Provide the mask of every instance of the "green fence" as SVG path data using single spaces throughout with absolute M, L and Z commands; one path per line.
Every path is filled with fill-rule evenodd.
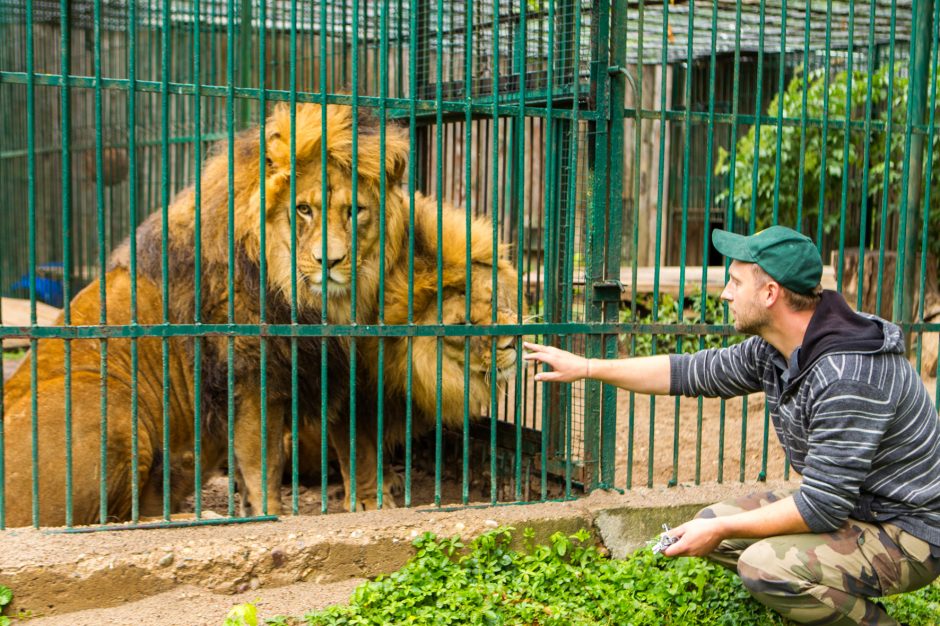
M 685 351 L 738 340 L 717 297 L 727 272 L 708 240 L 712 228 L 749 232 L 775 222 L 798 227 L 818 241 L 827 265 L 824 285 L 841 290 L 854 306 L 898 320 L 911 338 L 911 354 L 935 397 L 940 308 L 937 282 L 940 200 L 934 161 L 939 17 L 933 2 L 647 2 L 551 0 L 443 2 L 430 0 L 312 3 L 281 0 L 0 2 L 0 293 L 28 300 L 25 319 L 0 318 L 5 366 L 31 351 L 18 374 L 0 386 L 6 419 L 0 425 L 0 526 L 124 522 L 165 525 L 265 519 L 275 514 L 337 511 L 345 472 L 347 506 L 494 503 L 571 498 L 586 489 L 789 477 L 770 431 L 762 396 L 734 402 L 645 398 L 592 383 L 536 388 L 516 349 L 514 369 L 497 366 L 499 337 L 533 337 L 595 357 Z M 300 174 L 333 158 L 324 146 L 320 158 L 299 165 L 298 119 L 308 103 L 353 107 L 352 166 L 395 153 L 394 137 L 407 137 L 407 164 L 397 180 L 409 220 L 401 264 L 413 276 L 425 260 L 436 283 L 425 320 L 414 312 L 423 295 L 406 279 L 407 313 L 399 320 L 385 307 L 397 267 L 381 265 L 376 307 L 364 300 L 335 317 L 329 295 L 310 305 L 304 290 L 304 213 L 290 213 L 290 289 L 259 289 L 254 303 L 235 302 L 242 281 L 274 282 L 266 254 L 246 270 L 235 234 L 242 209 L 233 175 L 243 129 L 258 147 L 256 179 L 272 172 L 270 114 L 278 102 L 290 112 L 290 206 L 308 201 Z M 445 266 L 443 218 L 426 232 L 442 242 L 433 253 L 421 248 L 422 197 L 480 218 L 488 236 L 473 240 L 492 254 L 505 243 L 508 270 L 489 262 L 490 313 L 470 325 L 445 320 Z M 463 361 L 463 388 L 470 388 L 472 351 L 489 352 L 485 402 L 468 392 L 456 410 L 438 393 L 430 432 L 418 428 L 416 352 L 428 357 L 435 387 L 448 387 L 447 362 Z M 192 238 L 180 244 L 169 236 L 175 193 L 189 187 L 194 195 Z M 118 258 L 133 276 L 125 305 L 96 282 Z M 239 431 L 247 389 L 257 395 L 252 464 Z M 38 302 L 64 307 L 64 325 L 40 326 Z M 200 217 L 214 206 L 215 194 L 227 197 L 222 231 Z M 385 217 L 396 193 L 381 176 L 375 208 Z M 201 165 L 213 153 L 228 161 L 225 185 Z M 472 295 L 471 237 L 463 237 L 463 269 Z M 261 250 L 279 236 L 256 214 Z M 144 223 L 155 224 L 157 236 L 120 244 Z M 190 404 L 183 427 L 173 417 L 179 393 Z M 283 479 L 282 504 L 247 492 L 274 493 Z M 89 284 L 89 306 L 69 303 Z M 270 381 L 286 362 L 286 388 Z M 394 437 L 402 429 L 399 447 L 369 442 Z M 209 304 L 216 280 L 227 297 Z M 214 253 L 225 262 L 221 274 L 211 274 Z M 61 362 L 55 385 L 40 382 Z M 142 277 L 149 271 L 160 277 L 151 291 Z M 324 133 L 330 121 L 322 117 L 311 132 Z M 354 181 L 350 194 L 372 197 Z

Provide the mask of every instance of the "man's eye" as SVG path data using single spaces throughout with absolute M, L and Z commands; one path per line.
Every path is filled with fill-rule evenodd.
M 296 209 L 299 214 L 306 216 L 310 216 L 312 213 L 312 209 L 309 204 L 301 203 L 296 206 Z

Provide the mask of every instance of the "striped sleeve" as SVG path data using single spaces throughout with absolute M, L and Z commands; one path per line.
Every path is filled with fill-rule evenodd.
M 813 408 L 808 426 L 809 439 L 802 484 L 795 494 L 795 504 L 812 532 L 828 532 L 839 528 L 853 511 L 858 503 L 862 485 L 870 475 L 873 463 L 885 434 L 894 419 L 896 405 L 889 392 L 869 383 L 847 378 L 836 378 L 837 370 L 826 368 L 821 372 L 817 369 L 817 377 L 834 377 L 830 380 L 816 380 L 813 386 L 818 391 L 812 403 Z
M 768 355 L 766 342 L 757 337 L 751 337 L 743 342 L 726 348 L 705 350 L 692 354 L 670 355 L 670 395 L 719 397 L 729 398 L 763 390 L 762 381 L 762 373 L 767 364 Z

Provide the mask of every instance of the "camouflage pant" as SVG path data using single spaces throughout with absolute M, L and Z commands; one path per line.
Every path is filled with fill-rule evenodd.
M 850 519 L 839 530 L 830 533 L 785 535 L 760 539 L 733 539 L 722 542 L 709 558 L 739 574 L 745 586 L 757 600 L 794 622 L 815 625 L 897 625 L 881 607 L 867 599 L 918 589 L 940 575 L 940 557 L 932 555 L 930 545 L 891 524 L 873 524 Z M 791 495 L 793 491 L 777 491 L 755 494 L 710 506 L 699 512 L 698 517 L 711 518 L 755 509 Z

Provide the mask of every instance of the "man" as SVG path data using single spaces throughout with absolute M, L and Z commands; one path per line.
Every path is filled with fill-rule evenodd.
M 940 420 L 918 375 L 904 357 L 900 328 L 882 319 L 853 312 L 839 293 L 821 290 L 822 261 L 812 240 L 787 227 L 775 226 L 748 237 L 715 230 L 712 244 L 731 260 L 730 279 L 722 294 L 734 315 L 736 330 L 755 336 L 733 346 L 686 355 L 667 355 L 617 360 L 587 359 L 550 347 L 527 343 L 525 359 L 552 367 L 534 376 L 538 382 L 570 382 L 589 377 L 639 393 L 728 397 L 764 391 L 775 428 L 793 468 L 803 476 L 800 487 L 792 491 L 765 493 L 713 505 L 671 533 L 679 540 L 663 552 L 668 556 L 705 556 L 736 571 L 754 597 L 794 622 L 812 624 L 897 624 L 870 598 L 918 589 L 940 575 Z

